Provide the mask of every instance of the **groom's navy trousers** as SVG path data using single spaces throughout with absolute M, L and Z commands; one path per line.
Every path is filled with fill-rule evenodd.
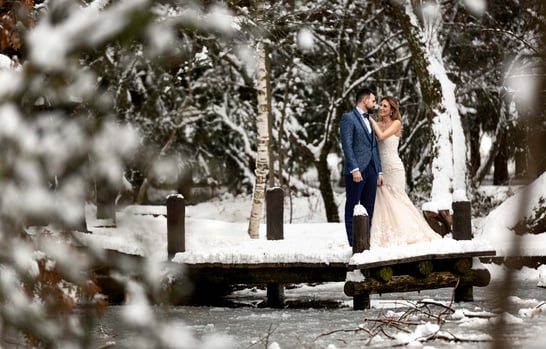
M 373 215 L 377 186 L 377 182 L 378 176 L 372 159 L 365 169 L 361 172 L 363 180 L 358 183 L 353 181 L 352 174 L 345 175 L 346 203 L 345 204 L 345 224 L 348 241 L 351 247 L 353 242 L 352 223 L 354 206 L 359 203 L 365 207 L 369 217 L 370 229 Z

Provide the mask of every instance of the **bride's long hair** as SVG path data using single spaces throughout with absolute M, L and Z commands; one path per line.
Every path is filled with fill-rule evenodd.
M 395 97 L 391 96 L 385 96 L 381 98 L 381 102 L 384 100 L 388 102 L 390 106 L 392 111 L 390 116 L 391 120 L 398 120 L 402 123 L 402 119 L 401 114 L 399 108 L 399 103 Z

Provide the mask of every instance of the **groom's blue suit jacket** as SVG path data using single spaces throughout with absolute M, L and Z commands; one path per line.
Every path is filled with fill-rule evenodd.
M 381 164 L 377 144 L 377 140 L 372 126 L 372 133 L 369 133 L 356 107 L 354 110 L 343 115 L 340 122 L 340 134 L 342 146 L 345 158 L 343 171 L 345 175 L 349 175 L 353 169 L 358 168 L 362 173 L 373 157 L 376 173 L 382 172 Z

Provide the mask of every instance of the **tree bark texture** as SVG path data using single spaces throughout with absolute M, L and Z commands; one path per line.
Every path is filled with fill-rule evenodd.
M 340 222 L 338 208 L 335 202 L 331 180 L 331 175 L 326 158 L 322 159 L 322 155 L 321 158 L 315 163 L 318 173 L 319 183 L 319 187 L 324 203 L 325 210 L 327 222 Z
M 255 182 L 248 232 L 251 238 L 256 239 L 259 237 L 259 228 L 262 215 L 265 193 L 266 182 L 268 171 L 268 146 L 269 142 L 268 123 L 267 81 L 267 72 L 265 58 L 265 46 L 260 41 L 257 45 L 258 66 L 257 75 L 257 97 L 258 101 L 257 134 L 257 157 L 255 175 L 256 173 Z
M 431 75 L 428 71 L 428 63 L 425 57 L 425 48 L 420 38 L 421 34 L 419 28 L 412 24 L 409 16 L 406 15 L 404 8 L 400 5 L 391 1 L 392 13 L 402 28 L 405 37 L 408 43 L 412 58 L 413 68 L 415 71 L 420 85 L 423 98 L 427 108 L 426 114 L 430 124 L 434 115 L 433 107 L 441 102 L 441 89 L 440 82 Z
M 267 112 L 268 136 L 269 140 L 268 145 L 269 167 L 269 186 L 274 188 L 275 184 L 275 176 L 274 163 L 275 163 L 273 147 L 273 124 L 272 103 L 270 73 L 270 64 L 269 55 L 270 49 L 268 45 L 264 45 L 264 61 L 266 72 L 265 76 L 266 80 L 266 86 Z M 282 167 L 279 167 L 279 172 L 278 174 L 279 178 L 282 177 Z
M 507 138 L 503 138 L 499 143 L 499 148 L 494 160 L 494 168 L 493 181 L 493 185 L 506 185 L 509 179 L 508 168 L 507 144 L 506 139 Z

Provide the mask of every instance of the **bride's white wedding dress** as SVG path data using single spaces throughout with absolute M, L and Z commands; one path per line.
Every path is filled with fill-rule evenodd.
M 431 241 L 442 237 L 432 230 L 408 197 L 405 190 L 405 170 L 402 162 L 398 154 L 399 137 L 392 135 L 379 142 L 379 151 L 385 184 L 377 190 L 371 229 L 370 247 L 385 247 Z

